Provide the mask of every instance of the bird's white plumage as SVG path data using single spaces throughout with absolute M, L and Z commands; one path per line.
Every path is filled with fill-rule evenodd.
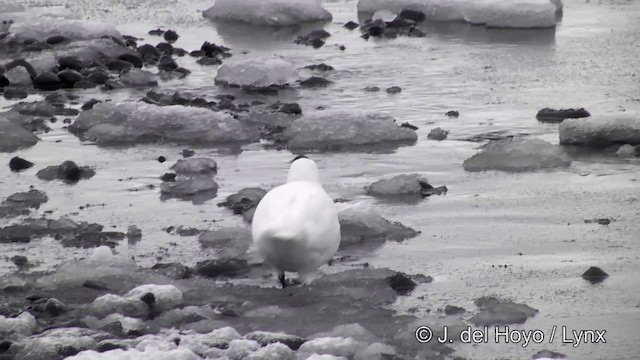
M 317 268 L 329 261 L 338 249 L 340 242 L 340 225 L 338 219 L 337 210 L 333 201 L 324 190 L 320 183 L 317 167 L 312 160 L 302 158 L 294 161 L 290 168 L 286 184 L 274 188 L 265 195 L 256 208 L 252 222 L 252 233 L 254 244 L 259 255 L 270 265 L 280 272 L 284 271 L 297 272 L 303 277 L 315 272 Z

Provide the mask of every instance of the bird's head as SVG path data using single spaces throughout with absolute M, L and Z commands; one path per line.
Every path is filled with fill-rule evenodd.
M 320 183 L 320 179 L 318 169 L 314 161 L 310 159 L 303 155 L 297 155 L 293 160 L 290 167 L 287 178 L 287 183 L 298 181 L 306 181 L 311 182 Z

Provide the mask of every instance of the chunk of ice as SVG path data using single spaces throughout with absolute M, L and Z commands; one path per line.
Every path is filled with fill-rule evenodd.
M 81 352 L 74 356 L 65 358 L 67 360 L 142 360 L 201 360 L 202 358 L 190 350 L 184 348 L 180 348 L 168 350 L 164 350 L 150 347 L 142 351 L 135 349 L 116 349 L 101 353 L 92 350 Z
M 18 316 L 14 318 L 8 318 L 0 315 L 0 336 L 7 337 L 13 335 L 31 335 L 35 330 L 37 325 L 36 320 L 34 316 L 27 312 L 23 312 Z
M 203 13 L 204 17 L 215 20 L 219 20 L 243 22 L 259 25 L 284 26 L 316 21 L 332 21 L 332 14 L 323 8 L 320 0 L 216 0 L 215 4 Z
M 352 338 L 334 337 L 325 337 L 321 338 L 317 338 L 306 342 L 298 349 L 298 353 L 323 354 L 327 354 L 337 356 L 341 356 L 349 358 L 353 358 L 356 353 L 363 350 L 368 346 L 365 343 L 359 342 Z
M 175 105 L 162 107 L 143 103 L 128 102 L 115 104 L 106 102 L 95 105 L 91 110 L 82 112 L 74 123 L 68 128 L 82 139 L 91 140 L 102 146 L 147 143 L 161 140 L 179 143 L 204 144 L 219 145 L 254 141 L 258 139 L 257 131 L 245 127 L 237 120 L 225 113 L 211 111 L 207 109 Z
M 556 12 L 562 12 L 562 0 L 556 0 L 417 0 L 359 0 L 357 7 L 359 12 L 372 13 L 382 10 L 387 10 L 398 13 L 405 9 L 424 13 L 427 19 L 433 21 L 465 21 L 475 24 L 485 24 L 489 27 L 508 28 L 539 28 L 556 27 Z
M 494 170 L 509 172 L 523 172 L 532 171 L 549 168 L 564 168 L 569 167 L 572 161 L 567 155 L 562 148 L 540 139 L 529 139 L 515 138 L 491 142 L 485 145 L 479 153 L 464 161 L 463 168 L 467 171 L 475 172 L 479 171 Z
M 43 16 L 17 22 L 10 27 L 12 33 L 21 38 L 29 38 L 43 41 L 53 35 L 61 35 L 73 40 L 82 40 L 99 38 L 105 36 L 113 36 L 117 38 L 121 38 L 121 34 L 113 24 L 103 23 L 96 21 L 67 19 L 45 16 Z
M 351 113 L 332 111 L 321 111 L 313 114 L 305 115 L 301 118 L 296 120 L 284 133 L 285 138 L 289 139 L 289 148 L 303 150 L 332 150 L 355 149 L 362 146 L 380 148 L 388 146 L 397 147 L 404 144 L 413 144 L 417 139 L 416 131 L 395 125 L 393 117 L 374 113 Z
M 640 114 L 631 115 L 625 114 L 617 114 L 615 115 L 601 116 L 579 119 L 565 119 L 559 126 L 560 143 L 570 145 L 595 146 L 608 146 L 616 144 L 621 144 L 640 145 Z
M 284 86 L 289 84 L 297 79 L 297 72 L 295 67 L 292 63 L 277 57 L 269 58 L 254 58 L 228 61 L 221 66 L 218 71 L 215 82 L 221 84 L 236 86 L 256 88 L 263 88 L 273 86 Z

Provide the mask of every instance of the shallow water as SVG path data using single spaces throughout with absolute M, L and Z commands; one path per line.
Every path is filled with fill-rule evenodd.
M 398 121 L 418 125 L 419 143 L 387 154 L 347 153 L 313 154 L 331 196 L 372 203 L 384 216 L 421 231 L 422 235 L 403 243 L 390 243 L 361 261 L 410 273 L 432 275 L 435 282 L 422 285 L 395 305 L 399 312 L 411 311 L 424 316 L 427 326 L 436 310 L 450 303 L 474 310 L 473 300 L 484 295 L 496 295 L 527 304 L 541 311 L 520 328 L 543 330 L 547 337 L 554 325 L 574 330 L 605 329 L 607 344 L 586 344 L 574 348 L 560 341 L 523 347 L 519 344 L 454 345 L 456 354 L 470 359 L 527 358 L 542 348 L 558 351 L 577 359 L 635 359 L 640 351 L 640 280 L 639 159 L 626 160 L 603 156 L 581 156 L 567 170 L 517 174 L 495 172 L 465 173 L 460 164 L 476 152 L 479 144 L 459 140 L 480 133 L 499 130 L 529 134 L 557 144 L 557 125 L 539 123 L 534 115 L 542 107 L 585 107 L 594 116 L 615 112 L 640 113 L 640 3 L 635 1 L 565 2 L 564 16 L 556 30 L 492 30 L 461 24 L 426 24 L 427 38 L 363 41 L 357 32 L 341 28 L 344 22 L 356 19 L 355 1 L 326 2 L 335 19 L 324 27 L 332 34 L 324 47 L 317 50 L 291 43 L 300 33 L 318 26 L 265 31 L 225 24 L 210 24 L 197 13 L 212 4 L 202 1 L 117 1 L 103 8 L 89 0 L 68 2 L 81 16 L 114 22 L 123 33 L 141 37 L 154 44 L 162 39 L 145 33 L 159 26 L 175 29 L 181 36 L 175 45 L 193 51 L 205 40 L 230 46 L 235 57 L 280 54 L 300 67 L 324 61 L 337 69 L 326 76 L 336 83 L 325 89 L 287 91 L 280 101 L 296 101 L 308 112 L 318 106 L 349 111 L 366 109 L 391 113 Z M 220 166 L 216 179 L 220 186 L 217 198 L 198 206 L 186 201 L 159 199 L 159 178 L 179 157 L 184 146 L 148 145 L 125 149 L 100 148 L 80 142 L 57 122 L 35 147 L 12 154 L 0 154 L 0 164 L 16 154 L 37 164 L 21 174 L 10 173 L 7 166 L 0 167 L 0 197 L 34 186 L 48 194 L 49 200 L 39 211 L 53 210 L 52 217 L 65 216 L 115 227 L 119 232 L 134 224 L 143 231 L 143 241 L 131 246 L 124 241 L 116 250 L 125 256 L 135 256 L 140 266 L 149 266 L 161 259 L 190 265 L 213 254 L 199 248 L 196 238 L 168 235 L 163 229 L 172 224 L 207 229 L 242 224 L 242 219 L 215 205 L 228 195 L 248 186 L 271 187 L 283 182 L 292 153 L 265 149 L 259 144 L 248 145 L 239 152 L 196 148 L 197 156 L 212 156 Z M 390 204 L 365 196 L 363 187 L 382 177 L 413 172 L 424 174 L 434 186 L 447 185 L 449 193 L 414 204 Z M 18 252 L 27 256 L 41 270 L 87 252 L 62 248 L 54 239 L 44 239 L 25 244 L 1 245 L 0 275 L 15 270 L 9 258 Z M 216 67 L 202 67 L 188 56 L 176 61 L 193 72 L 187 79 L 161 83 L 160 91 L 187 91 L 209 97 L 230 92 L 213 85 Z M 36 170 L 69 159 L 95 167 L 97 176 L 72 186 L 36 179 Z M 141 98 L 146 91 L 122 90 L 105 93 L 89 90 L 77 94 L 83 99 L 108 97 L 117 100 Z M 602 285 L 590 285 L 579 277 L 590 266 L 599 266 L 611 275 Z M 437 126 L 450 131 L 449 139 L 441 142 L 426 140 L 427 133 Z M 608 226 L 583 223 L 587 219 L 607 217 L 616 220 Z M 58 1 L 19 1 L 29 5 L 65 5 Z M 389 95 L 383 90 L 392 85 L 403 87 L 401 94 Z M 383 91 L 374 94 L 362 91 L 365 86 L 379 86 Z M 443 115 L 453 108 L 461 113 L 456 120 Z M 169 160 L 162 164 L 154 160 L 162 154 Z M 85 204 L 104 204 L 79 210 Z M 0 98 L 0 107 L 10 103 Z

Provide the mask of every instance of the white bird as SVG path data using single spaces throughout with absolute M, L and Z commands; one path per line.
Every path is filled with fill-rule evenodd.
M 252 238 L 257 251 L 264 261 L 278 271 L 278 278 L 284 289 L 287 285 L 285 279 L 285 272 L 297 272 L 303 281 L 307 281 L 316 271 L 318 267 L 330 261 L 340 245 L 341 235 L 336 206 L 321 185 L 318 170 L 315 162 L 303 156 L 297 156 L 290 166 L 286 183 L 271 190 L 262 198 L 255 211 L 252 222 Z

